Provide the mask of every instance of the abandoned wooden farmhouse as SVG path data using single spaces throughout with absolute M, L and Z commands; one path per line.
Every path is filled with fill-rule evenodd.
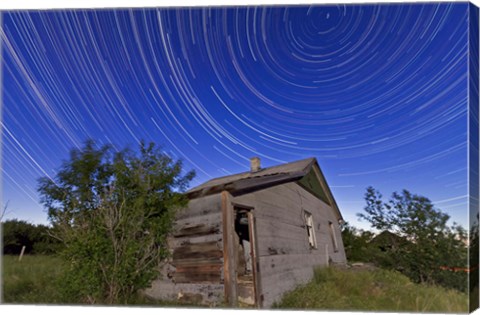
M 346 264 L 346 259 L 339 224 L 343 219 L 315 157 L 268 168 L 261 168 L 259 158 L 252 158 L 249 172 L 213 179 L 188 191 L 189 205 L 177 213 L 174 231 L 169 240 L 172 256 L 162 268 L 162 276 L 145 292 L 148 296 L 158 299 L 183 299 L 211 305 L 236 306 L 246 305 L 261 308 L 268 308 L 286 292 L 311 279 L 315 267 L 337 264 Z

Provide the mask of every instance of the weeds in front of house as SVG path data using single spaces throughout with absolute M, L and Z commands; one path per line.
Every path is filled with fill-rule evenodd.
M 285 295 L 280 303 L 275 304 L 274 308 L 291 309 L 301 309 L 359 311 L 374 311 L 464 313 L 468 311 L 468 295 L 454 290 L 450 290 L 440 287 L 413 283 L 406 277 L 399 273 L 380 269 L 376 270 L 341 270 L 330 268 L 324 268 L 316 271 L 311 282 Z M 3 303 L 14 304 L 79 304 L 74 301 L 67 301 L 62 294 L 61 274 L 65 269 L 61 259 L 54 256 L 27 255 L 19 262 L 17 256 L 8 256 L 3 256 L 3 271 L 2 275 L 3 289 Z M 197 305 L 181 304 L 177 301 L 162 301 L 152 300 L 140 295 L 135 295 L 129 301 L 127 305 L 165 307 L 198 307 Z
M 316 271 L 313 280 L 309 283 L 285 295 L 281 301 L 274 306 L 274 308 L 291 309 L 302 309 L 358 311 L 379 311 L 463 313 L 468 312 L 468 295 L 455 290 L 450 290 L 440 287 L 413 283 L 405 276 L 397 272 L 379 269 L 358 271 L 354 270 L 342 270 L 331 268 L 323 268 Z

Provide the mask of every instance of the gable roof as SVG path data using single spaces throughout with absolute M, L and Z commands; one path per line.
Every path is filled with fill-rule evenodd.
M 277 185 L 289 182 L 297 181 L 303 178 L 312 171 L 314 172 L 323 189 L 330 204 L 336 213 L 339 220 L 343 220 L 342 216 L 330 190 L 323 174 L 321 171 L 316 158 L 309 158 L 301 160 L 262 169 L 256 172 L 245 172 L 213 179 L 193 188 L 186 192 L 187 196 L 192 199 L 221 192 L 225 190 L 229 192 L 233 195 L 239 195 Z

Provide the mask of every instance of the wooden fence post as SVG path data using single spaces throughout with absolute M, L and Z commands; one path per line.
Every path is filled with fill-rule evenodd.
M 20 262 L 24 254 L 26 247 L 27 246 L 23 246 L 18 260 Z

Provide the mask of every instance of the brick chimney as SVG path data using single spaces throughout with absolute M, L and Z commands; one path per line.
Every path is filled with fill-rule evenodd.
M 261 170 L 260 159 L 261 158 L 255 157 L 254 157 L 250 159 L 250 170 L 253 174 L 253 172 L 257 172 Z

